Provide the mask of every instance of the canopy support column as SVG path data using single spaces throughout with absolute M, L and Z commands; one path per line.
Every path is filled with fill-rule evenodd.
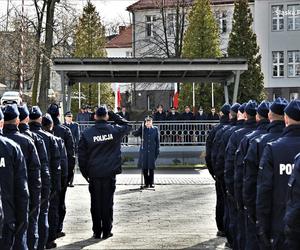
M 240 79 L 240 71 L 238 71 L 240 70 L 236 71 L 235 76 L 234 90 L 233 97 L 233 103 L 236 103 L 237 101 L 238 91 Z
M 67 90 L 68 97 L 67 100 L 67 110 L 63 111 L 66 112 L 71 110 L 71 97 L 72 89 L 72 85 L 68 84 L 67 87 L 68 85 Z
M 225 103 L 229 103 L 229 99 L 228 88 L 227 82 L 225 82 L 224 85 L 224 91 Z
M 63 111 L 64 112 L 66 112 L 67 107 L 66 98 L 65 80 L 65 74 L 62 70 L 62 72 L 60 72 L 61 81 L 62 95 Z

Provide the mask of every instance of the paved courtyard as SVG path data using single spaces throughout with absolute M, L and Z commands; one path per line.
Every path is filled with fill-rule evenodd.
M 139 191 L 140 175 L 138 171 L 134 170 L 128 170 L 117 177 L 117 188 L 115 196 L 115 201 L 113 237 L 106 240 L 96 240 L 92 238 L 91 219 L 89 210 L 90 204 L 90 200 L 87 184 L 79 173 L 75 177 L 75 187 L 68 189 L 67 198 L 67 213 L 64 230 L 67 236 L 58 240 L 58 249 L 91 249 L 225 249 L 224 245 L 225 241 L 224 238 L 216 237 L 217 230 L 215 225 L 214 216 L 214 208 L 215 200 L 213 179 L 212 181 L 207 170 L 165 170 L 157 171 L 155 176 L 156 190 Z

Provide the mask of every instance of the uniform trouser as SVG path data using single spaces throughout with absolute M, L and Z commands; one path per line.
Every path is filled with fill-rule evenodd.
M 146 186 L 153 185 L 154 181 L 154 169 L 143 169 L 143 172 L 145 184 Z
M 59 196 L 59 209 L 58 207 L 59 215 L 59 219 L 57 233 L 62 232 L 63 228 L 63 223 L 66 213 L 65 196 L 66 198 L 67 185 L 68 177 L 66 176 L 62 176 L 62 189 Z
M 245 250 L 258 250 L 259 248 L 259 244 L 256 231 L 256 225 L 254 220 L 250 219 L 247 213 L 247 211 L 245 211 L 245 246 Z
M 50 242 L 55 241 L 55 240 L 57 237 L 57 233 L 59 218 L 59 193 L 61 192 L 55 191 L 51 193 L 50 200 L 49 212 L 48 216 L 49 230 L 48 242 Z
M 223 185 L 222 181 L 216 180 L 215 185 L 217 198 L 216 205 L 216 217 L 215 217 L 218 230 L 220 231 L 224 231 L 224 226 L 223 222 L 224 214 L 224 200 L 223 189 Z
M 116 179 L 114 175 L 113 177 L 97 178 L 90 178 L 89 189 L 91 197 L 91 212 L 93 224 L 93 233 L 100 236 L 101 234 L 106 235 L 111 232 L 113 219 L 113 206 L 114 194 L 116 187 Z
M 38 250 L 42 250 L 44 249 L 48 239 L 49 227 L 48 221 L 49 201 L 49 190 L 42 190 L 41 201 L 40 212 L 38 222 L 38 229 L 39 235 L 38 246 Z
M 242 208 L 237 211 L 237 235 L 238 249 L 240 250 L 244 250 L 245 248 L 245 218 L 244 209 Z
M 272 250 L 274 249 L 275 250 L 291 250 L 288 247 L 287 242 L 286 242 L 284 233 L 283 232 L 272 236 L 271 244 L 272 246 Z M 299 237 L 298 240 L 299 242 Z
M 300 248 L 300 231 L 298 232 L 289 231 L 286 235 L 286 242 L 285 244 L 287 245 L 287 249 L 292 250 L 299 250 Z
M 0 238 L 0 249 L 7 250 L 8 250 L 12 249 L 14 242 L 15 235 L 14 234 L 14 230 L 9 227 L 9 225 L 5 224 L 4 223 L 2 230 L 2 238 Z
M 228 198 L 229 217 L 230 218 L 229 227 L 230 232 L 232 236 L 233 242 L 232 246 L 234 250 L 238 249 L 237 238 L 237 211 L 234 200 L 229 196 L 227 196 Z
M 68 176 L 67 183 L 69 184 L 73 184 L 74 176 L 75 166 L 72 166 L 68 167 Z
M 29 216 L 27 234 L 27 242 L 28 248 L 29 250 L 33 250 L 37 249 L 38 245 L 39 234 L 38 233 L 38 219 L 40 211 L 40 204 L 35 204 L 34 206 L 32 202 L 30 202 L 29 209 Z

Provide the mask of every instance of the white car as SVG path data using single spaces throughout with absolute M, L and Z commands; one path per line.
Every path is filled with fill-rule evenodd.
M 20 96 L 19 92 L 15 91 L 7 91 L 6 93 L 5 91 L 1 99 L 1 105 L 2 105 L 17 103 L 15 104 L 20 105 L 22 101 L 21 97 Z

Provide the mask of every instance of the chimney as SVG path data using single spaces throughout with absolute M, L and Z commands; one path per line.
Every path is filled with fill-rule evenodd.
M 123 31 L 125 30 L 126 26 L 119 26 L 119 34 Z

